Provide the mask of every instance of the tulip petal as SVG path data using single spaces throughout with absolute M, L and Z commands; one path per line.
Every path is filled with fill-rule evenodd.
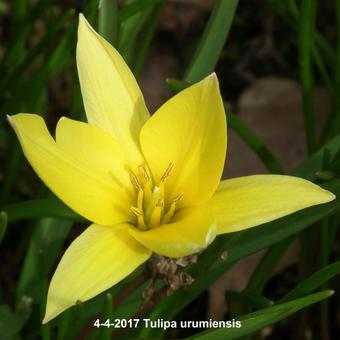
M 209 203 L 217 219 L 218 225 L 218 233 L 220 234 L 238 231 L 259 225 L 295 212 L 311 206 L 328 202 L 336 198 L 333 194 L 310 182 L 301 178 L 289 176 L 277 175 L 255 175 L 231 179 L 223 181 Z
M 15 130 L 27 159 L 35 171 L 42 180 L 58 197 L 79 214 L 90 220 L 99 224 L 108 225 L 132 220 L 134 216 L 128 211 L 133 199 L 133 189 L 129 179 L 129 173 L 124 167 L 124 158 L 123 153 L 110 135 L 91 125 L 66 119 L 61 119 L 58 124 L 57 131 L 57 144 L 48 131 L 44 121 L 40 116 L 32 114 L 18 114 L 8 119 Z
M 71 306 L 75 305 L 77 301 L 85 301 L 95 296 L 104 291 L 123 279 L 143 263 L 151 256 L 151 252 L 138 243 L 129 235 L 126 225 L 104 226 L 99 226 L 94 224 L 89 227 L 78 237 L 73 242 L 69 247 L 63 256 L 55 272 L 51 281 L 48 293 L 46 312 L 43 324 L 49 321 Z
M 134 165 L 141 165 L 143 160 L 139 150 L 139 135 L 141 127 L 149 117 L 142 94 L 134 77 L 123 59 L 119 54 L 107 41 L 97 34 L 81 14 L 79 20 L 77 52 L 77 64 L 82 94 L 88 122 L 95 125 L 108 132 L 123 146 Z
M 226 150 L 226 122 L 223 104 L 220 95 L 218 81 L 216 75 L 212 74 L 200 82 L 189 87 L 172 98 L 161 107 L 145 124 L 141 132 L 141 142 L 142 150 L 157 184 L 170 162 L 174 165 L 173 170 L 166 183 L 167 203 L 177 194 L 184 192 L 183 200 L 179 203 L 180 207 L 196 206 L 208 201 L 216 189 L 220 180 L 223 169 Z
M 147 231 L 142 231 L 132 227 L 129 229 L 130 235 L 147 248 L 158 254 L 174 258 L 182 257 L 196 253 L 205 248 L 213 241 L 216 235 L 216 224 L 210 210 L 206 207 L 199 207 L 195 208 L 185 208 L 177 212 L 172 223 L 167 224 L 156 227 Z

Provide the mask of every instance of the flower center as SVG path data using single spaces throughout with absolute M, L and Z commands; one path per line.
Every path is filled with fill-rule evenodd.
M 176 210 L 176 206 L 183 196 L 183 192 L 173 198 L 167 210 L 165 207 L 165 183 L 172 171 L 174 164 L 170 163 L 157 185 L 153 185 L 145 166 L 139 166 L 138 171 L 138 176 L 131 172 L 130 175 L 131 182 L 135 188 L 137 193 L 137 205 L 131 207 L 132 212 L 135 214 L 138 227 L 143 230 L 147 230 L 151 228 L 156 227 L 162 224 L 166 224 L 170 222 Z

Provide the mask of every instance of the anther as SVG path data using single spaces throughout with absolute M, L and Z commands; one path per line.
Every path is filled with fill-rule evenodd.
M 138 179 L 133 172 L 130 172 L 130 178 L 131 182 L 135 187 L 137 190 L 138 191 L 142 190 L 142 188 L 138 180 Z
M 172 202 L 175 203 L 179 202 L 183 197 L 184 196 L 184 192 L 181 193 L 176 196 L 175 197 Z
M 136 215 L 139 227 L 142 229 L 146 230 L 147 228 L 144 219 L 144 212 L 139 209 L 133 206 L 129 208 L 131 209 L 131 211 Z
M 144 179 L 145 182 L 148 182 L 150 179 L 146 169 L 143 165 L 140 165 L 138 168 L 140 177 Z
M 171 219 L 174 214 L 176 209 L 176 205 L 183 197 L 184 193 L 183 192 L 179 194 L 172 200 L 172 201 L 171 205 L 168 211 L 164 214 L 162 222 L 162 224 L 167 224 Z
M 163 182 L 165 181 L 167 177 L 169 177 L 170 174 L 174 166 L 173 163 L 169 163 L 168 167 L 167 168 L 161 178 L 160 181 Z
M 144 216 L 143 212 L 139 209 L 137 207 L 131 206 L 130 208 L 133 213 L 138 217 L 139 216 Z

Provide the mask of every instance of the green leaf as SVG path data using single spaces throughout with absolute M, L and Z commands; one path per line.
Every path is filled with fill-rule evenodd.
M 202 332 L 200 334 L 189 337 L 188 339 L 205 340 L 222 340 L 226 339 L 230 340 L 240 338 L 238 337 L 249 335 L 260 330 L 264 327 L 284 319 L 300 310 L 325 299 L 333 295 L 335 291 L 327 290 L 304 297 L 296 300 L 260 310 L 243 316 L 237 319 L 237 321 L 241 321 L 242 326 L 239 328 L 221 328 L 214 330 L 210 330 Z
M 228 302 L 237 302 L 243 304 L 252 308 L 257 308 L 257 309 L 271 306 L 274 302 L 260 295 L 256 295 L 252 293 L 247 292 L 227 291 L 225 293 L 225 297 Z
M 273 154 L 271 152 L 261 139 L 250 129 L 236 116 L 232 113 L 228 111 L 227 116 L 228 126 L 236 132 L 242 139 L 256 154 L 262 161 L 270 173 L 278 174 L 283 173 L 283 171 L 280 165 Z
M 17 314 L 13 313 L 9 306 L 5 305 L 0 305 L 0 328 L 1 340 L 8 340 L 17 339 L 18 334 L 21 329 L 28 318 L 31 310 L 24 310 Z
M 141 37 L 140 41 L 132 69 L 135 76 L 139 74 L 149 47 L 151 43 L 153 37 L 156 30 L 157 24 L 162 11 L 165 4 L 165 0 L 163 0 L 156 5 L 152 11 L 146 24 L 146 27 Z
M 300 78 L 302 93 L 304 113 L 305 132 L 306 136 L 308 152 L 310 153 L 314 151 L 316 146 L 316 132 L 315 119 L 314 96 L 314 84 L 312 60 L 312 52 L 314 44 L 315 18 L 316 7 L 315 0 L 302 0 L 301 7 L 298 34 L 298 58 L 299 62 Z
M 214 7 L 203 35 L 191 64 L 185 76 L 185 80 L 192 82 L 196 82 L 208 75 L 213 71 L 219 58 L 219 56 L 227 38 L 235 13 L 238 4 L 238 0 L 216 0 Z
M 326 158 L 334 159 L 334 157 L 340 149 L 340 135 L 338 135 L 335 137 L 324 146 L 315 153 L 308 159 L 302 163 L 293 171 L 293 175 L 300 176 L 311 181 L 315 181 L 317 178 L 316 173 L 323 170 L 324 162 L 324 154 L 326 149 L 328 154 Z
M 102 313 L 100 319 L 104 322 L 109 319 L 111 323 L 112 321 L 113 307 L 113 302 L 112 295 L 108 292 L 105 297 L 104 305 Z M 111 334 L 113 330 L 113 327 L 102 327 L 100 332 L 100 336 L 99 339 L 108 340 L 112 339 L 111 338 Z
M 162 2 L 164 2 L 164 0 L 145 0 L 141 1 L 134 1 L 130 3 L 129 3 L 120 9 L 119 14 L 119 18 L 121 22 L 122 22 L 139 13 L 148 10 L 149 8 Z
M 312 292 L 335 276 L 340 274 L 340 261 L 338 261 L 328 265 L 315 273 L 301 283 L 282 298 L 279 301 L 280 303 L 292 300 L 300 297 L 306 294 L 312 293 Z
M 7 214 L 9 222 L 26 219 L 33 219 L 45 217 L 57 217 L 62 219 L 69 220 L 80 221 L 85 222 L 86 220 L 74 212 L 61 201 L 58 198 L 54 197 L 53 198 L 39 199 L 32 200 L 16 203 L 2 207 Z
M 22 296 L 27 296 L 32 297 L 38 301 L 43 298 L 40 291 L 41 284 L 37 284 L 43 280 L 41 267 L 43 258 L 43 268 L 46 275 L 50 272 L 55 262 L 62 252 L 63 246 L 66 238 L 71 228 L 72 222 L 68 221 L 62 221 L 58 219 L 50 218 L 44 218 L 38 222 L 33 233 L 24 262 L 17 288 L 17 299 L 20 300 Z
M 138 12 L 125 21 L 121 23 L 120 31 L 119 32 L 118 49 L 121 54 L 128 65 L 132 65 L 133 55 L 133 51 L 135 46 L 137 35 L 142 28 L 143 24 L 149 15 L 150 13 L 150 8 L 141 12 Z M 141 1 L 132 0 L 128 0 L 128 5 L 133 4 Z
M 99 34 L 105 38 L 110 43 L 115 46 L 117 41 L 119 24 L 118 19 L 118 6 L 116 0 L 100 0 L 99 5 L 98 28 Z
M 261 259 L 255 270 L 251 276 L 248 282 L 246 290 L 248 292 L 260 294 L 273 273 L 277 265 L 281 258 L 288 248 L 294 238 L 287 238 L 273 245 L 266 253 Z
M 0 245 L 5 235 L 7 228 L 7 215 L 4 211 L 0 212 Z

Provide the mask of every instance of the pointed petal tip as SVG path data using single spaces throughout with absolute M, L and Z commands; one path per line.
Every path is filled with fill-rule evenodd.
M 336 199 L 336 195 L 329 191 L 326 192 L 329 194 L 329 201 L 332 201 Z
M 14 128 L 13 119 L 12 121 L 11 115 L 10 117 L 7 113 L 6 116 L 6 118 L 11 127 Z
M 46 324 L 56 317 L 59 313 L 48 313 L 48 309 L 46 308 L 45 316 L 44 317 L 42 321 L 43 326 L 44 325 Z
M 85 29 L 87 29 L 91 27 L 86 18 L 82 13 L 79 13 L 79 18 L 78 31 L 78 35 Z
M 79 25 L 82 24 L 88 24 L 87 20 L 83 13 L 79 13 Z

